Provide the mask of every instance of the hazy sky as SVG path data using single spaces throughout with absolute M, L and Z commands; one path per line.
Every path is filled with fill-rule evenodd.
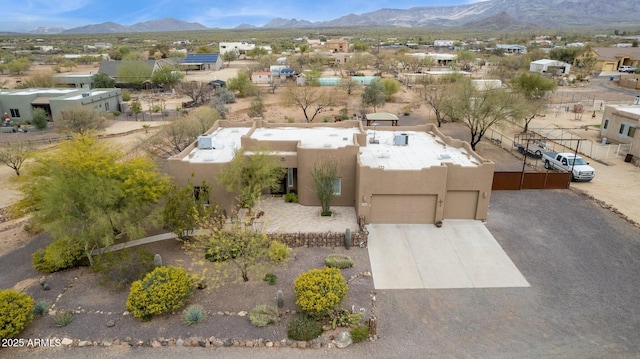
M 68 29 L 75 27 L 111 21 L 124 25 L 130 25 L 139 22 L 170 17 L 190 22 L 197 22 L 208 27 L 231 28 L 243 23 L 261 26 L 277 17 L 288 19 L 302 19 L 314 22 L 334 19 L 351 13 L 360 14 L 384 8 L 406 9 L 419 6 L 449 6 L 477 2 L 477 0 L 393 0 L 326 0 L 322 1 L 288 0 L 266 1 L 262 0 L 96 0 L 0 0 L 0 7 L 3 17 L 0 21 L 0 31 L 27 32 L 38 26 L 60 26 Z

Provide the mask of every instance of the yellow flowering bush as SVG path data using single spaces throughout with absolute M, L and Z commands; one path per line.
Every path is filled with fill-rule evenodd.
M 346 297 L 348 290 L 348 284 L 338 268 L 332 268 L 326 267 L 323 269 L 312 269 L 298 276 L 294 282 L 294 290 L 296 297 L 296 303 L 302 310 L 310 315 L 317 317 L 327 314 L 333 309 Z
M 24 293 L 19 293 L 13 290 L 0 290 L 0 339 L 5 338 L 11 338 L 15 337 L 27 327 L 32 321 L 34 316 L 33 311 L 35 303 L 31 297 Z
M 182 267 L 165 266 L 159 267 L 149 273 L 141 280 L 136 281 L 132 283 L 126 306 L 128 311 L 132 313 L 135 317 L 146 321 L 150 319 L 152 315 L 162 314 L 176 311 L 183 306 L 192 294 L 194 287 L 194 282 L 192 277 Z

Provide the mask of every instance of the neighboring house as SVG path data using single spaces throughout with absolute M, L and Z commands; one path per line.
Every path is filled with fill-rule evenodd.
M 129 84 L 127 84 L 118 79 L 118 68 L 128 61 L 114 60 L 109 61 L 103 61 L 100 65 L 98 73 L 104 73 L 116 81 L 116 86 L 120 87 L 124 87 Z M 145 60 L 144 63 L 150 68 L 152 73 L 159 68 L 159 66 L 156 60 Z
M 63 110 L 71 108 L 85 108 L 94 109 L 101 112 L 108 112 L 119 111 L 122 100 L 121 90 L 117 88 L 103 89 L 90 89 L 50 88 L 35 88 L 31 89 L 11 90 L 2 90 L 0 93 L 0 113 L 7 112 L 10 116 L 12 121 L 20 122 L 31 121 L 33 110 L 37 108 L 42 108 L 54 122 L 57 120 Z
M 246 42 L 219 42 L 219 51 L 221 55 L 226 54 L 224 53 L 232 51 L 239 55 L 246 54 L 247 52 L 252 50 L 255 48 L 255 44 Z
M 331 51 L 331 52 L 338 53 L 348 52 L 350 48 L 349 47 L 349 42 L 343 39 L 330 39 L 325 42 L 325 47 Z
M 590 54 L 584 54 L 574 60 L 574 67 L 583 57 L 590 56 L 594 57 L 596 62 L 595 67 L 595 72 L 612 71 L 617 71 L 619 67 L 625 65 L 640 68 L 640 48 L 636 47 L 625 48 L 615 47 L 598 47 L 596 48 L 592 48 Z
M 447 47 L 447 48 L 455 46 L 454 45 L 454 41 L 452 40 L 435 40 L 433 46 L 436 47 Z
M 252 151 L 266 147 L 286 171 L 279 187 L 271 193 L 297 193 L 300 205 L 316 206 L 320 204 L 315 193 L 311 171 L 313 164 L 321 158 L 335 158 L 338 163 L 338 176 L 334 182 L 335 196 L 332 206 L 353 206 L 360 217 L 367 223 L 433 223 L 448 219 L 486 219 L 492 186 L 494 163 L 481 157 L 472 150 L 469 144 L 443 135 L 434 124 L 395 127 L 387 126 L 364 127 L 360 121 L 353 120 L 331 123 L 316 123 L 277 124 L 259 120 L 252 123 L 241 123 L 219 120 L 208 132 L 179 154 L 168 159 L 167 170 L 179 186 L 206 181 L 216 190 L 213 195 L 219 205 L 229 213 L 237 208 L 235 195 L 225 191 L 217 184 L 218 175 L 231 160 L 236 149 L 243 148 L 249 156 Z
M 561 61 L 549 59 L 540 59 L 542 60 L 531 61 L 529 71 L 537 73 L 546 74 L 557 75 L 568 74 L 572 65 Z
M 63 85 L 74 88 L 92 89 L 94 84 L 94 74 L 62 74 L 53 76 L 54 80 L 57 84 Z
M 501 50 L 508 54 L 516 53 L 519 54 L 526 54 L 527 52 L 527 47 L 522 45 L 506 44 L 498 44 L 497 43 L 496 48 Z
M 630 153 L 637 157 L 640 157 L 640 134 L 635 136 L 636 129 L 640 126 L 640 106 L 636 105 L 607 105 L 605 108 L 601 125 L 600 134 L 610 142 L 625 144 L 631 144 Z
M 254 71 L 256 72 L 252 72 L 251 77 L 252 82 L 256 84 L 268 84 L 272 82 L 272 72 L 264 71 Z
M 201 70 L 214 70 L 216 71 L 221 69 L 223 65 L 222 57 L 218 54 L 210 53 L 205 54 L 201 53 L 197 53 L 195 54 L 188 54 L 180 60 L 179 64 L 182 69 Z

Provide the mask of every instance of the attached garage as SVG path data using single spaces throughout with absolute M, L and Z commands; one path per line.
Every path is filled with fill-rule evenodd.
M 425 195 L 421 194 L 411 195 L 389 195 L 377 194 L 372 196 L 370 223 L 392 223 L 415 224 L 425 224 L 434 223 L 436 210 L 437 195 Z
M 451 190 L 446 193 L 444 205 L 444 219 L 476 219 L 476 215 L 478 203 L 479 191 L 457 191 Z

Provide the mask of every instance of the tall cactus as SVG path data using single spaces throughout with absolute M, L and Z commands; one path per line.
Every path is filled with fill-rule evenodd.
M 345 231 L 345 247 L 348 251 L 350 249 L 351 245 L 351 233 L 350 228 L 347 228 Z
M 282 290 L 278 290 L 277 293 L 276 297 L 277 299 L 277 307 L 281 309 L 283 308 L 284 304 L 284 295 Z

